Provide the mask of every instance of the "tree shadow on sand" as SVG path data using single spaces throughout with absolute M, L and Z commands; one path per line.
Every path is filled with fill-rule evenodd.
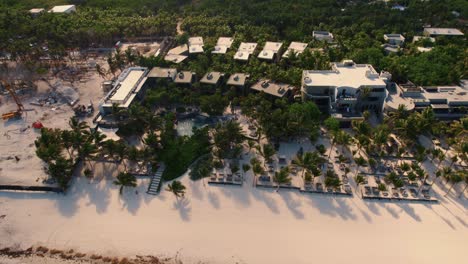
M 344 220 L 353 220 L 357 219 L 356 215 L 354 214 L 352 209 L 346 200 L 350 198 L 340 197 L 328 196 L 317 194 L 318 195 L 312 194 L 307 194 L 305 196 L 309 204 L 313 207 L 319 209 L 320 213 L 334 217 L 338 216 Z
M 220 200 L 218 196 L 215 192 L 209 191 L 208 192 L 208 200 L 212 206 L 216 209 L 219 209 L 220 207 Z
M 280 196 L 284 201 L 287 207 L 291 212 L 294 216 L 295 218 L 300 219 L 304 219 L 304 214 L 300 209 L 302 205 L 302 204 L 301 200 L 297 199 L 294 199 L 290 192 L 288 191 L 284 191 L 279 193 Z
M 188 222 L 186 221 L 190 221 L 191 217 L 191 206 L 190 201 L 188 198 L 182 197 L 184 198 L 177 199 L 173 204 L 173 209 L 178 211 L 182 220 Z
M 252 189 L 251 193 L 254 198 L 265 203 L 265 204 L 273 213 L 278 214 L 279 214 L 279 209 L 274 199 L 270 197 L 275 191 L 274 190 L 266 189 L 258 189 L 254 188 L 256 189 Z

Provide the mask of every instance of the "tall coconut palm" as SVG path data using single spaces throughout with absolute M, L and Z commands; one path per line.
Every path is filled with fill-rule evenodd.
M 133 175 L 129 173 L 125 172 L 120 172 L 117 176 L 117 178 L 113 183 L 120 186 L 119 193 L 122 194 L 123 188 L 126 187 L 135 187 L 137 186 L 136 181 L 136 177 Z
M 61 134 L 62 144 L 63 146 L 66 150 L 69 155 L 69 158 L 73 159 L 74 158 L 73 153 L 72 146 L 73 148 L 73 136 L 74 132 L 69 130 L 61 130 Z
M 367 163 L 366 159 L 361 156 L 358 157 L 354 159 L 354 160 L 356 164 L 356 170 L 355 175 L 356 177 L 359 171 L 359 168 L 366 165 Z
M 97 147 L 101 147 L 103 142 L 107 137 L 107 136 L 97 129 L 90 129 L 89 136 L 90 138 Z
M 355 175 L 355 179 L 354 177 L 356 184 L 356 192 L 357 190 L 358 189 L 360 185 L 365 183 L 365 179 L 363 175 L 359 174 L 356 177 Z
M 165 190 L 174 194 L 177 200 L 180 197 L 184 197 L 186 188 L 180 181 L 176 180 L 169 184 Z
M 287 166 L 283 168 L 278 172 L 275 172 L 274 176 L 273 177 L 273 181 L 277 184 L 277 188 L 276 191 L 278 191 L 281 185 L 286 184 L 290 184 L 291 182 L 291 178 L 289 174 L 289 167 Z
M 465 173 L 463 177 L 464 179 L 465 186 L 461 192 L 460 193 L 459 198 L 461 198 L 464 194 L 468 186 L 468 175 Z
M 80 158 L 86 163 L 87 161 L 88 163 L 88 165 L 92 168 L 91 162 L 90 162 L 98 151 L 96 145 L 90 142 L 84 142 L 81 147 L 78 153 Z
M 124 160 L 127 156 L 127 149 L 128 149 L 126 144 L 125 143 L 121 141 L 117 141 L 116 148 L 115 150 L 117 155 L 119 159 L 119 162 L 123 164 L 124 166 L 125 171 L 127 171 L 127 166 Z
M 306 152 L 305 154 L 297 153 L 296 157 L 293 159 L 292 163 L 297 166 L 301 168 L 302 168 L 302 172 L 301 177 L 304 177 L 304 174 L 311 164 L 311 157 L 310 152 Z
M 257 146 L 256 148 L 259 154 L 263 157 L 264 161 L 264 164 L 263 164 L 265 167 L 267 162 L 271 162 L 271 159 L 272 157 L 276 152 L 273 146 L 269 144 L 264 144 L 260 147 L 261 146 Z
M 324 122 L 325 127 L 327 128 L 332 138 L 330 150 L 328 157 L 328 162 L 330 159 L 331 155 L 335 142 L 336 144 L 336 140 L 338 137 L 338 133 L 340 126 L 339 127 L 339 122 L 336 118 L 332 117 L 328 117 Z
M 463 181 L 462 173 L 458 172 L 454 172 L 448 177 L 448 181 L 451 183 L 452 183 L 450 187 L 447 191 L 445 195 L 443 196 L 447 196 L 450 191 L 452 190 L 455 185 L 462 181 Z
M 104 79 L 105 77 L 106 79 L 107 73 L 103 67 L 99 64 L 96 64 L 96 71 L 100 77 Z
M 85 130 L 89 128 L 89 127 L 86 122 L 82 121 L 79 121 L 76 117 L 71 117 L 69 121 L 69 125 L 72 130 L 74 131 L 83 133 Z

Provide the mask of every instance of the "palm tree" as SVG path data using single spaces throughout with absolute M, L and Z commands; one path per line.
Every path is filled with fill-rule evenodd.
M 94 154 L 96 154 L 98 150 L 96 146 L 92 143 L 90 142 L 84 142 L 78 153 L 79 153 L 80 158 L 86 163 L 87 160 L 90 167 L 92 167 L 90 161 L 94 156 Z
M 249 153 L 251 150 L 251 149 L 255 147 L 256 145 L 255 141 L 251 140 L 247 140 L 247 145 L 249 149 Z
M 330 159 L 333 147 L 336 142 L 337 136 L 339 129 L 339 122 L 336 118 L 332 117 L 328 117 L 324 122 L 325 127 L 330 131 L 332 138 L 332 140 L 330 150 L 328 157 L 328 162 Z
M 121 172 L 117 175 L 117 179 L 113 182 L 115 185 L 120 185 L 119 193 L 122 194 L 123 188 L 127 186 L 128 187 L 136 187 L 136 177 L 133 175 L 129 173 L 125 172 Z
M 104 140 L 107 136 L 101 132 L 97 129 L 90 129 L 90 133 L 89 134 L 90 138 L 94 143 L 96 146 L 101 147 Z
M 302 168 L 302 173 L 301 177 L 304 177 L 304 174 L 311 164 L 311 157 L 310 152 L 306 152 L 305 154 L 297 153 L 296 157 L 293 159 L 292 163 L 301 168 Z
M 248 164 L 244 164 L 243 163 L 242 168 L 244 174 L 251 169 L 251 166 Z
M 357 190 L 359 186 L 360 185 L 365 183 L 365 179 L 363 175 L 359 174 L 356 177 L 355 175 L 356 189 L 356 193 L 357 191 Z
M 450 158 L 451 162 L 449 166 L 450 167 L 454 166 L 452 165 L 459 161 L 458 155 L 455 155 Z
M 271 162 L 271 159 L 272 157 L 276 152 L 273 146 L 269 144 L 265 144 L 260 147 L 261 146 L 257 146 L 258 153 L 264 158 L 264 167 L 267 162 Z
M 89 128 L 89 127 L 86 122 L 82 121 L 81 122 L 75 117 L 71 117 L 69 121 L 69 125 L 71 129 L 77 132 L 83 133 L 83 131 L 84 131 Z
M 455 172 L 448 176 L 448 181 L 452 183 L 450 187 L 447 191 L 445 195 L 443 196 L 447 196 L 450 191 L 451 191 L 454 186 L 463 180 L 462 174 L 459 172 Z
M 291 178 L 289 174 L 289 167 L 287 166 L 283 168 L 278 172 L 275 172 L 275 174 L 273 177 L 273 181 L 277 184 L 277 188 L 276 191 L 278 192 L 279 189 L 282 184 L 290 184 L 291 182 Z
M 459 198 L 461 198 L 464 194 L 468 186 L 468 175 L 465 174 L 464 177 L 465 186 L 464 188 L 460 193 Z
M 126 155 L 128 160 L 134 163 L 136 162 L 141 158 L 141 154 L 138 148 L 134 146 L 129 146 L 127 150 L 127 155 Z
M 99 64 L 96 64 L 96 71 L 100 77 L 104 79 L 105 77 L 106 79 L 107 73 L 103 67 Z
M 339 178 L 334 176 L 332 177 L 326 176 L 325 179 L 325 185 L 327 188 L 330 187 L 335 189 L 340 187 L 342 184 Z
M 119 158 L 119 162 L 123 164 L 124 166 L 125 171 L 127 171 L 127 166 L 124 160 L 127 156 L 127 146 L 124 142 L 120 141 L 117 141 L 116 148 L 115 150 L 117 155 Z
M 113 159 L 115 154 L 116 154 L 117 148 L 117 142 L 111 139 L 107 140 L 102 143 L 103 148 L 103 152 L 109 155 L 110 158 Z
M 367 163 L 366 159 L 361 156 L 358 157 L 354 159 L 354 160 L 357 166 L 356 169 L 355 175 L 357 175 L 359 171 L 359 168 L 366 165 Z
M 169 184 L 165 190 L 173 193 L 177 199 L 180 197 L 184 197 L 186 188 L 180 181 L 176 180 Z
M 70 158 L 73 159 L 73 154 L 71 149 L 73 146 L 73 133 L 75 132 L 68 130 L 62 130 L 61 133 L 62 144 L 67 151 L 69 155 Z

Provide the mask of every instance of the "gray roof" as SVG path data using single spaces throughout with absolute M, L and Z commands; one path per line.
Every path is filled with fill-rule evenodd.
M 177 64 L 183 61 L 189 57 L 184 55 L 171 54 L 167 54 L 164 59 L 166 60 L 164 61 L 169 61 Z
M 278 97 L 284 97 L 288 91 L 294 89 L 294 87 L 290 85 L 281 83 L 277 83 L 273 82 L 267 79 L 263 79 L 251 86 L 251 89 L 258 91 L 262 91 L 268 94 Z
M 455 28 L 424 28 L 424 32 L 430 35 L 438 35 L 457 36 L 462 36 L 465 34 L 459 30 Z
M 189 71 L 182 71 L 178 73 L 177 72 L 176 79 L 173 81 L 176 83 L 190 83 L 192 82 L 194 73 Z
M 246 81 L 246 79 L 250 77 L 250 75 L 242 73 L 233 73 L 229 78 L 227 82 L 228 85 L 239 86 L 244 86 Z
M 170 78 L 173 80 L 174 80 L 177 73 L 177 70 L 173 68 L 167 68 L 155 67 L 148 73 L 147 77 L 152 78 Z
M 187 44 L 183 44 L 181 45 L 180 45 L 169 50 L 167 54 L 180 55 L 185 53 L 188 52 L 188 48 Z
M 201 80 L 200 81 L 201 83 L 210 84 L 216 84 L 219 82 L 220 78 L 224 76 L 224 73 L 218 72 L 210 72 L 206 74 L 205 74 Z

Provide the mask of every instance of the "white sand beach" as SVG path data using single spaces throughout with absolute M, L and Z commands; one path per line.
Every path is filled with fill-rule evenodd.
M 130 256 L 138 254 L 147 254 L 173 257 L 177 255 L 185 263 L 342 263 L 347 262 L 376 263 L 463 263 L 468 260 L 465 251 L 468 240 L 467 199 L 461 200 L 453 195 L 439 197 L 441 204 L 421 204 L 417 203 L 364 201 L 359 197 L 347 198 L 299 193 L 295 191 L 280 190 L 279 194 L 273 190 L 254 188 L 249 180 L 241 187 L 209 186 L 202 181 L 192 182 L 185 176 L 180 179 L 187 187 L 186 199 L 178 200 L 170 193 L 163 190 L 159 196 L 150 196 L 145 193 L 147 186 L 146 180 L 140 180 L 136 191 L 128 188 L 121 197 L 117 188 L 108 180 L 90 183 L 86 178 L 77 178 L 66 197 L 59 194 L 0 192 L 0 215 L 5 215 L 0 221 L 0 247 L 15 246 L 26 248 L 32 245 L 64 249 L 72 248 L 78 251 L 117 256 Z M 444 193 L 437 188 L 438 193 Z

